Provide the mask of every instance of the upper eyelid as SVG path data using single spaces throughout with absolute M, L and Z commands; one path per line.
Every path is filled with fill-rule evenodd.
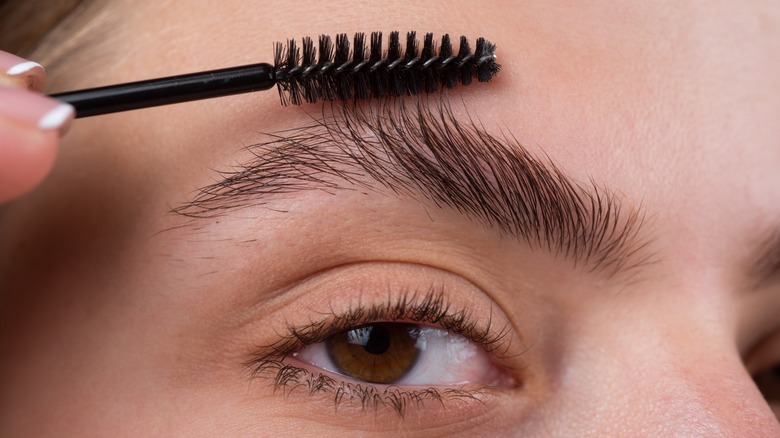
M 241 362 L 247 365 L 256 360 L 291 353 L 303 344 L 320 341 L 329 334 L 361 324 L 393 319 L 453 329 L 480 345 L 509 367 L 522 366 L 523 360 L 513 359 L 527 351 L 520 327 L 515 326 L 490 293 L 463 276 L 434 266 L 394 262 L 361 262 L 319 271 L 288 286 L 271 302 L 271 310 L 262 303 L 258 303 L 241 318 L 242 331 L 252 338 L 252 348 Z M 448 315 L 448 322 L 435 319 L 441 315 Z
M 640 209 L 622 207 L 620 200 L 605 189 L 578 184 L 551 163 L 544 163 L 534 158 L 516 140 L 495 138 L 475 123 L 459 123 L 445 102 L 436 107 L 420 105 L 413 109 L 403 106 L 385 105 L 374 112 L 344 108 L 332 116 L 317 120 L 311 126 L 274 134 L 270 141 L 249 147 L 256 159 L 233 170 L 223 172 L 221 181 L 203 188 L 193 200 L 172 211 L 178 214 L 195 217 L 210 217 L 225 214 L 233 209 L 266 203 L 277 196 L 315 189 L 334 190 L 356 185 L 375 190 L 388 190 L 415 198 L 423 198 L 439 206 L 447 206 L 525 242 L 589 264 L 612 274 L 643 264 L 649 255 L 642 250 L 648 243 L 640 232 L 644 215 Z
M 332 314 L 302 326 L 288 325 L 286 334 L 282 334 L 281 338 L 272 344 L 262 346 L 254 353 L 254 357 L 245 364 L 248 366 L 274 356 L 284 356 L 299 350 L 304 346 L 324 341 L 329 336 L 357 326 L 373 322 L 388 321 L 410 321 L 416 323 L 431 323 L 464 336 L 480 345 L 487 351 L 500 358 L 506 353 L 511 337 L 511 329 L 508 323 L 498 329 L 492 325 L 492 312 L 488 322 L 478 325 L 466 309 L 455 310 L 448 305 L 443 293 L 430 290 L 420 300 L 416 295 L 406 294 L 395 301 L 369 307 L 353 308 L 348 312 Z

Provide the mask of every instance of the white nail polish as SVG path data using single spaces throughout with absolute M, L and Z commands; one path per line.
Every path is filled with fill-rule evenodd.
M 71 119 L 74 113 L 74 108 L 68 104 L 62 104 L 49 111 L 41 117 L 38 123 L 38 127 L 42 130 L 57 129 L 61 128 L 67 121 Z
M 11 75 L 19 75 L 24 73 L 35 68 L 39 68 L 44 69 L 41 65 L 35 62 L 31 61 L 27 61 L 15 65 L 6 71 L 6 74 Z

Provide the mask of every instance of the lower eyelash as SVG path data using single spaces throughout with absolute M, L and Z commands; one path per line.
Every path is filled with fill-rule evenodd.
M 274 391 L 283 391 L 288 394 L 295 390 L 304 390 L 311 396 L 323 392 L 331 392 L 334 396 L 335 408 L 347 402 L 359 402 L 362 412 L 372 409 L 375 411 L 383 407 L 391 408 L 402 418 L 408 406 L 422 407 L 425 402 L 435 402 L 442 405 L 449 401 L 472 401 L 484 403 L 481 398 L 484 394 L 483 389 L 443 388 L 436 388 L 432 387 L 414 390 L 405 390 L 394 386 L 380 387 L 372 385 L 339 381 L 322 373 L 316 373 L 300 367 L 286 363 L 279 359 L 268 359 L 256 363 L 252 374 L 252 378 L 264 376 L 270 377 L 273 381 Z

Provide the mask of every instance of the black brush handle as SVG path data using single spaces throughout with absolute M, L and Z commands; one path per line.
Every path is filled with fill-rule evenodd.
M 74 106 L 76 111 L 76 117 L 85 117 L 157 106 L 270 89 L 276 84 L 275 70 L 272 65 L 264 63 L 243 66 L 122 84 L 51 95 L 51 97 Z

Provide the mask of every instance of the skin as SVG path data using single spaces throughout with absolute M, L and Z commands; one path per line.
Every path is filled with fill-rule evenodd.
M 111 2 L 110 14 L 94 13 L 93 35 L 74 40 L 75 51 L 50 58 L 47 90 L 54 92 L 269 60 L 270 42 L 308 35 L 392 29 L 483 36 L 496 43 L 503 72 L 489 85 L 478 84 L 449 94 L 494 133 L 508 131 L 536 156 L 546 156 L 579 181 L 593 180 L 618 195 L 624 207 L 646 211 L 644 233 L 652 261 L 621 277 L 587 270 L 553 254 L 502 237 L 447 210 L 381 194 L 311 192 L 282 199 L 269 208 L 253 207 L 193 225 L 168 211 L 214 180 L 215 172 L 247 157 L 241 146 L 264 140 L 262 133 L 301 126 L 319 113 L 319 105 L 281 108 L 274 91 L 78 120 L 62 140 L 53 173 L 32 193 L 3 207 L 0 221 L 0 436 L 132 435 L 339 436 L 354 430 L 386 435 L 547 436 L 780 436 L 780 424 L 750 376 L 780 361 L 780 283 L 771 281 L 755 288 L 749 274 L 757 248 L 780 221 L 780 29 L 780 8 L 768 2 L 634 2 L 535 2 L 519 5 L 450 1 L 446 6 L 430 2 L 352 3 L 344 7 L 304 0 L 258 8 L 245 2 L 219 1 L 196 9 L 181 2 Z M 250 379 L 244 364 L 255 346 L 272 343 L 285 322 L 305 323 L 324 302 L 343 309 L 358 290 L 363 301 L 380 300 L 385 288 L 426 288 L 432 283 L 447 285 L 456 307 L 469 307 L 484 320 L 492 307 L 496 320 L 512 328 L 511 354 L 495 363 L 522 383 L 489 390 L 483 403 L 456 402 L 409 408 L 403 419 L 387 408 L 364 412 L 354 403 L 333 410 L 332 395 L 278 394 L 267 379 Z

